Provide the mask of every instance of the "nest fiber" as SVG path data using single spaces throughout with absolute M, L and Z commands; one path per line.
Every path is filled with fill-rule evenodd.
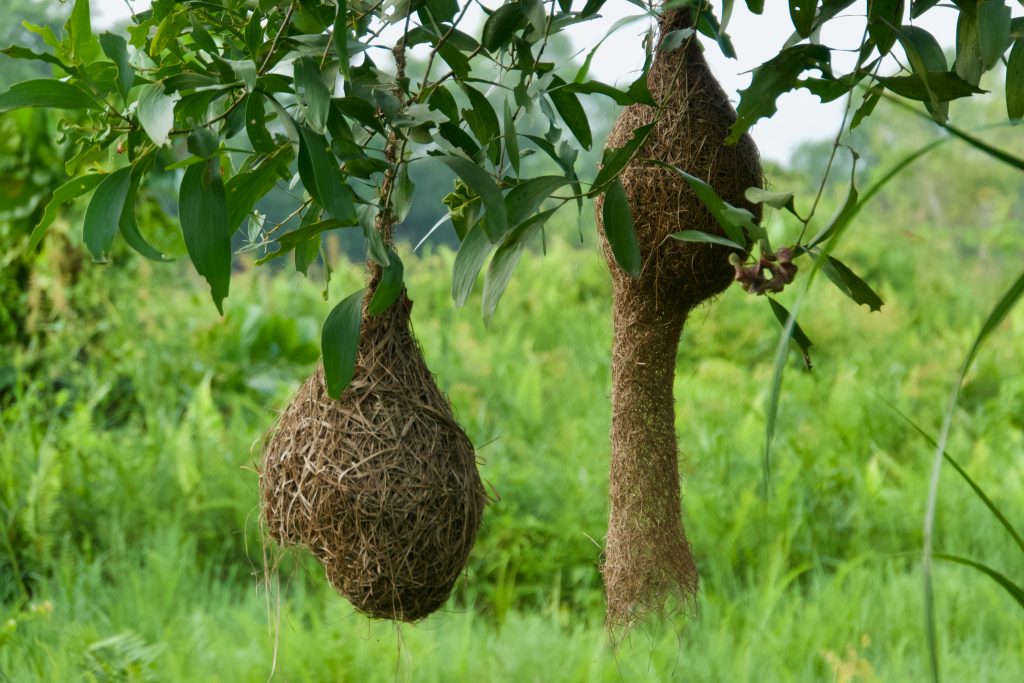
M 682 522 L 673 390 L 677 347 L 689 311 L 725 290 L 735 273 L 728 261 L 729 249 L 716 245 L 682 242 L 668 236 L 684 229 L 723 234 L 717 223 L 680 174 L 645 162 L 646 158 L 664 161 L 708 182 L 728 203 L 746 208 L 760 218 L 758 208 L 743 199 L 746 188 L 763 185 L 758 150 L 747 135 L 732 147 L 723 142 L 737 115 L 710 70 L 694 37 L 681 48 L 657 54 L 648 75 L 649 88 L 659 108 L 635 104 L 624 110 L 608 138 L 608 148 L 622 147 L 639 127 L 655 122 L 651 135 L 620 177 L 632 212 L 643 262 L 639 276 L 633 279 L 617 265 L 604 236 L 601 200 L 597 202 L 597 218 L 605 254 L 613 279 L 614 312 L 610 488 L 611 506 L 603 574 L 607 593 L 609 626 L 627 625 L 644 614 L 663 611 L 670 596 L 688 602 L 698 590 L 698 573 Z M 661 36 L 691 24 L 688 10 L 664 13 L 659 26 Z
M 327 396 L 322 366 L 298 391 L 269 434 L 262 456 L 260 479 L 262 517 L 271 536 L 281 544 L 305 546 L 321 561 L 330 584 L 360 611 L 371 616 L 407 621 L 418 621 L 443 605 L 464 567 L 477 533 L 486 499 L 470 441 L 454 418 L 448 400 L 439 390 L 409 326 L 410 303 L 404 295 L 380 316 L 363 316 L 355 376 L 338 401 Z

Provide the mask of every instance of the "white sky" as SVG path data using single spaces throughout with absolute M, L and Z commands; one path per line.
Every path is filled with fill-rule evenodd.
M 737 0 L 727 31 L 732 38 L 738 57 L 735 61 L 723 57 L 717 46 L 705 39 L 705 52 L 714 72 L 734 102 L 738 101 L 737 91 L 750 83 L 749 71 L 775 55 L 792 32 L 787 3 L 780 0 L 767 0 L 764 14 L 759 16 L 750 13 L 743 2 Z M 842 117 L 843 99 L 825 105 L 804 89 L 782 96 L 778 102 L 778 114 L 755 125 L 752 132 L 764 157 L 785 162 L 800 142 L 834 136 Z M 646 21 L 636 21 L 609 37 L 594 56 L 591 72 L 592 77 L 605 82 L 625 84 L 632 80 L 644 60 L 640 42 L 648 26 Z M 602 38 L 617 20 L 640 13 L 639 9 L 625 0 L 609 0 L 602 10 L 602 18 L 574 26 L 568 31 L 577 49 L 586 52 Z M 864 27 L 864 4 L 858 3 L 827 25 L 822 37 L 824 43 L 833 46 L 858 46 Z M 128 3 L 139 10 L 149 7 L 149 0 L 92 0 L 94 23 L 99 27 L 126 20 L 129 15 Z M 955 41 L 956 11 L 937 7 L 915 23 L 931 32 L 943 46 L 951 46 Z M 837 72 L 852 68 L 854 55 L 835 53 L 833 59 Z

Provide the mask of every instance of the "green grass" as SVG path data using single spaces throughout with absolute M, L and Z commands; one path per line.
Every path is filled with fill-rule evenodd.
M 676 387 L 686 518 L 704 581 L 696 614 L 649 625 L 613 650 L 602 631 L 603 599 L 598 568 L 606 518 L 610 369 L 610 296 L 608 276 L 597 252 L 554 243 L 548 256 L 526 255 L 489 331 L 479 319 L 479 291 L 465 310 L 453 310 L 448 296 L 451 253 L 406 259 L 415 328 L 430 364 L 480 453 L 482 474 L 495 493 L 467 573 L 446 611 L 414 627 L 368 621 L 327 588 L 316 563 L 287 556 L 267 591 L 253 467 L 262 432 L 316 360 L 320 322 L 327 311 L 316 285 L 290 274 L 242 276 L 233 283 L 226 319 L 219 319 L 199 282 L 134 261 L 115 272 L 90 266 L 72 296 L 73 311 L 55 322 L 44 345 L 14 352 L 15 383 L 3 399 L 0 434 L 0 679 L 14 681 L 127 680 L 265 681 L 276 663 L 277 680 L 718 681 L 925 680 L 929 674 L 918 557 L 931 448 L 881 400 L 892 402 L 924 428 L 935 431 L 957 366 L 993 297 L 1016 274 L 1003 249 L 974 256 L 963 270 L 943 269 L 988 234 L 934 239 L 924 245 L 893 229 L 882 242 L 854 243 L 840 256 L 877 286 L 887 305 L 880 314 L 857 308 L 822 281 L 805 303 L 800 323 L 814 341 L 815 371 L 803 373 L 794 355 L 784 384 L 769 498 L 761 496 L 764 407 L 778 327 L 765 303 L 735 290 L 690 319 L 680 351 Z M 990 339 L 966 383 L 948 450 L 1018 526 L 1024 491 L 1024 374 L 1020 373 L 1024 316 L 1017 312 Z M 935 577 L 940 654 L 946 680 L 1006 681 L 1024 665 L 1024 618 L 995 582 L 964 567 L 938 564 Z M 940 489 L 936 549 L 978 559 L 1014 578 L 1024 576 L 1024 559 L 986 508 L 953 472 L 946 471 Z M 359 268 L 345 267 L 333 287 L 332 301 L 359 286 Z

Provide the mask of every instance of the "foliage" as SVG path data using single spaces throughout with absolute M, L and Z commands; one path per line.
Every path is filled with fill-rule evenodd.
M 494 251 L 497 264 L 485 272 L 485 318 L 490 318 L 516 263 L 505 257 L 540 229 L 553 209 L 611 190 L 609 208 L 624 216 L 612 250 L 635 272 L 635 243 L 624 203 L 617 201 L 615 177 L 642 142 L 605 155 L 601 170 L 586 190 L 575 165 L 579 149 L 590 149 L 594 136 L 580 96 L 606 96 L 616 104 L 653 103 L 643 73 L 624 91 L 587 78 L 589 58 L 575 74 L 563 73 L 544 54 L 553 37 L 597 16 L 605 2 L 589 0 L 577 9 L 571 0 L 513 0 L 488 8 L 477 36 L 464 31 L 471 4 L 444 0 L 381 3 L 368 0 L 261 0 L 255 3 L 155 2 L 152 9 L 134 14 L 127 38 L 115 33 L 92 34 L 89 0 L 77 0 L 60 36 L 45 27 L 26 25 L 47 44 L 48 52 L 15 46 L 5 51 L 13 58 L 44 61 L 67 76 L 19 82 L 0 96 L 0 109 L 34 106 L 82 111 L 88 121 L 67 130 L 72 144 L 80 149 L 77 173 L 110 172 L 94 191 L 84 225 L 85 243 L 96 260 L 104 260 L 118 232 L 143 256 L 162 257 L 138 230 L 133 210 L 155 168 L 184 169 L 179 188 L 179 216 L 188 256 L 209 283 L 218 310 L 230 289 L 233 235 L 247 222 L 247 241 L 268 260 L 294 252 L 296 269 L 306 272 L 328 231 L 360 226 L 370 261 L 386 268 L 391 259 L 382 242 L 408 213 L 415 192 L 408 166 L 434 155 L 460 179 L 450 212 L 462 238 L 478 223 L 485 240 L 467 243 L 474 255 L 455 263 L 456 302 Z M 1022 30 L 1002 0 L 957 4 L 960 20 L 956 59 L 951 68 L 934 38 L 917 26 L 903 24 L 904 2 L 870 2 L 856 66 L 849 74 L 834 74 L 831 48 L 815 38 L 852 1 L 790 2 L 795 33 L 769 62 L 755 70 L 750 87 L 742 92 L 732 142 L 759 119 L 772 114 L 780 94 L 803 86 L 828 102 L 866 86 L 870 94 L 852 119 L 859 125 L 886 91 L 923 102 L 937 122 L 946 122 L 950 100 L 980 93 L 979 80 L 1013 46 Z M 735 52 L 725 29 L 732 3 L 720 18 L 700 0 L 670 0 L 664 8 L 692 7 L 697 30 L 714 39 L 727 56 Z M 254 206 L 278 184 L 299 182 L 307 192 L 296 211 L 273 225 Z M 733 242 L 742 243 L 744 230 L 763 247 L 761 261 L 774 264 L 774 253 L 762 232 L 732 206 L 721 221 Z M 825 273 L 852 297 L 871 290 L 848 267 L 832 258 Z M 1024 90 L 1019 48 L 1012 51 L 1005 92 L 1012 117 Z M 803 219 L 804 229 L 790 253 L 810 256 L 830 231 L 805 244 L 801 239 L 815 214 L 816 201 Z M 899 45 L 910 71 L 880 76 L 887 55 Z M 348 359 L 327 372 L 333 394 L 344 388 Z M 525 157 L 539 153 L 552 159 L 560 171 L 555 177 Z M 339 358 L 348 342 L 330 333 L 326 355 Z M 694 33 L 666 36 L 661 50 L 679 49 Z M 935 2 L 911 2 L 912 18 L 930 11 Z M 528 122 L 539 116 L 547 130 L 535 136 Z M 784 280 L 751 291 L 778 291 Z M 638 0 L 632 0 L 648 16 L 657 12 Z M 296 213 L 300 227 L 282 233 Z M 759 14 L 764 3 L 749 1 L 748 9 Z

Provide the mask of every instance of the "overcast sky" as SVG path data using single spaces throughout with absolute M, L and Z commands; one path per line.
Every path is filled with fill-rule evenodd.
M 734 2 L 735 9 L 727 28 L 738 54 L 736 60 L 724 58 L 717 46 L 706 40 L 706 55 L 716 75 L 734 102 L 738 100 L 737 91 L 750 83 L 750 70 L 775 55 L 792 32 L 787 3 L 780 0 L 767 0 L 764 14 L 759 16 L 750 13 L 743 2 Z M 799 143 L 834 136 L 842 116 L 843 100 L 824 105 L 804 89 L 780 97 L 777 115 L 757 123 L 752 132 L 764 157 L 785 162 Z M 601 81 L 629 83 L 643 62 L 641 39 L 648 26 L 647 22 L 639 19 L 609 37 L 595 55 L 591 75 Z M 585 52 L 598 42 L 619 19 L 639 14 L 639 9 L 625 0 L 609 0 L 603 9 L 601 19 L 574 26 L 569 31 L 577 49 Z M 858 45 L 864 28 L 863 3 L 856 3 L 850 10 L 828 24 L 821 39 L 832 47 L 850 47 Z M 129 15 L 128 3 L 139 10 L 149 7 L 148 0 L 93 0 L 94 22 L 99 27 L 125 20 Z M 951 46 L 955 40 L 956 11 L 939 7 L 929 12 L 924 21 L 914 22 L 932 33 L 945 46 Z M 835 53 L 834 64 L 839 71 L 852 68 L 854 55 Z

